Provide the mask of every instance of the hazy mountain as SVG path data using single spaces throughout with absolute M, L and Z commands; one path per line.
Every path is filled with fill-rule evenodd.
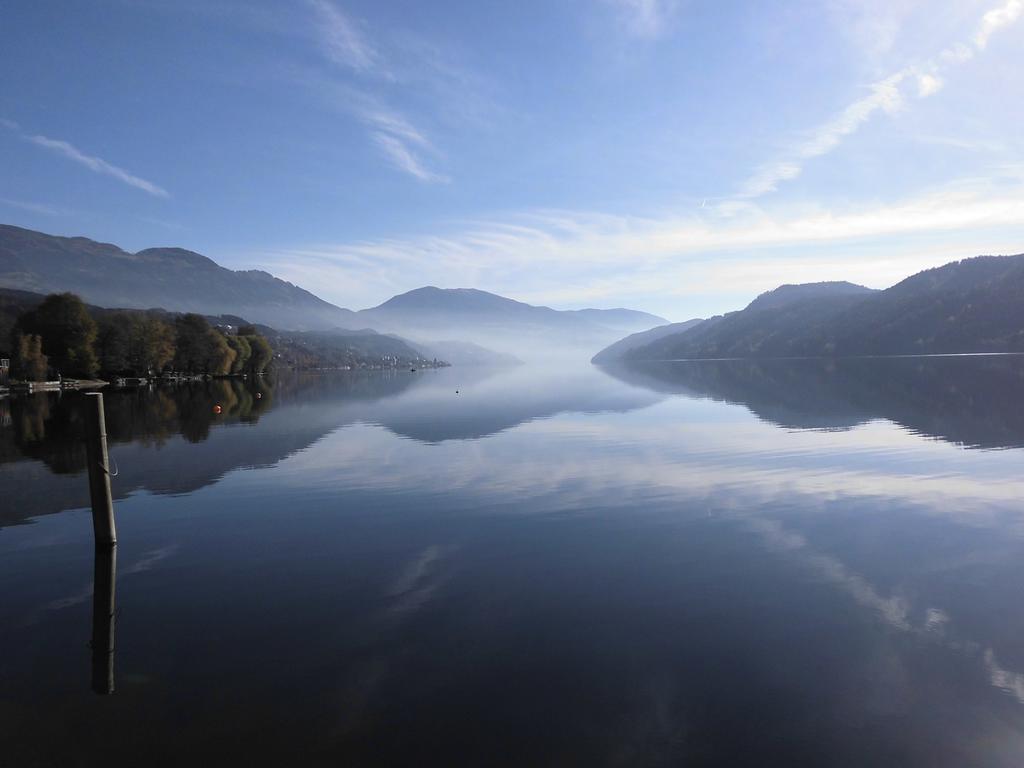
M 520 359 L 510 354 L 498 352 L 470 342 L 451 340 L 433 341 L 426 344 L 416 344 L 417 348 L 425 358 L 443 360 L 453 365 L 462 367 L 473 366 L 501 366 L 518 365 L 522 363 Z
M 592 358 L 592 363 L 608 363 L 620 359 L 633 350 L 643 347 L 662 338 L 684 332 L 703 322 L 703 319 L 693 319 L 684 322 L 667 324 L 636 333 L 619 340 L 602 350 Z
M 275 351 L 275 359 L 284 366 L 301 369 L 321 368 L 406 367 L 410 366 L 417 367 L 432 363 L 432 358 L 437 358 L 439 362 L 448 362 L 443 356 L 426 354 L 416 346 L 405 340 L 391 335 L 380 334 L 370 329 L 351 331 L 337 329 L 328 331 L 276 331 L 268 329 L 264 332 Z
M 663 318 L 629 310 L 591 310 L 561 311 L 543 306 L 535 306 L 476 289 L 445 289 L 429 286 L 395 296 L 379 306 L 356 313 L 356 321 L 383 331 L 394 332 L 428 345 L 431 338 L 448 338 L 470 342 L 525 358 L 548 356 L 581 355 L 590 356 L 595 348 L 601 348 L 620 336 L 624 328 L 636 330 L 663 323 Z
M 1024 351 L 1024 255 L 1000 257 L 979 257 L 955 262 L 914 275 L 884 291 L 875 291 L 848 283 L 822 283 L 782 287 L 760 296 L 746 308 L 626 352 L 626 358 L 655 360 L 738 357 L 831 356 L 889 354 L 921 354 Z
M 567 314 L 574 314 L 596 323 L 609 327 L 627 331 L 648 329 L 668 323 L 665 318 L 645 312 L 623 308 L 603 309 L 587 309 L 567 311 Z
M 238 315 L 279 328 L 322 329 L 351 325 L 352 312 L 335 306 L 292 284 L 261 271 L 232 271 L 197 253 L 177 248 L 152 248 L 133 253 L 82 237 L 58 237 L 7 225 L 0 225 L 0 286 L 45 294 L 68 291 L 76 293 L 89 303 L 101 306 L 143 309 L 157 307 L 173 311 Z
M 153 248 L 133 253 L 82 237 L 60 237 L 0 224 L 0 287 L 44 293 L 72 291 L 96 306 L 144 309 L 159 307 L 169 311 L 238 316 L 279 329 L 317 330 L 370 328 L 409 337 L 427 345 L 440 337 L 525 356 L 560 355 L 567 349 L 585 350 L 587 355 L 626 333 L 666 323 L 663 318 L 628 309 L 558 311 L 547 307 L 531 305 L 479 290 L 425 287 L 396 296 L 376 307 L 358 312 L 340 308 L 299 287 L 261 271 L 232 271 L 197 253 L 177 248 Z

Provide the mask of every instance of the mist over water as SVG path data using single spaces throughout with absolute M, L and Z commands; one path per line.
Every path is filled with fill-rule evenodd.
M 255 387 L 226 382 L 106 394 L 119 533 L 114 694 L 100 698 L 89 690 L 93 556 L 76 395 L 0 400 L 0 584 L 0 718 L 5 764 L 150 763 L 348 764 L 1018 766 L 1024 753 L 1024 522 L 1019 501 L 1024 495 L 1024 360 L 1008 357 L 881 360 L 685 362 L 608 369 L 573 364 L 280 376 Z

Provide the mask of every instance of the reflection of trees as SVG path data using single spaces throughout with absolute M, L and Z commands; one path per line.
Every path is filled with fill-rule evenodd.
M 206 441 L 213 423 L 254 422 L 273 405 L 273 386 L 261 380 L 219 379 L 206 382 L 190 382 L 171 387 L 107 390 L 104 394 L 108 439 L 112 443 L 136 442 L 160 445 L 171 436 L 179 434 L 192 443 Z M 11 461 L 20 456 L 38 459 L 58 473 L 74 473 L 85 469 L 84 428 L 80 413 L 81 395 L 77 393 L 45 393 L 9 400 L 10 427 L 0 432 L 0 461 Z M 220 414 L 214 411 L 219 404 Z

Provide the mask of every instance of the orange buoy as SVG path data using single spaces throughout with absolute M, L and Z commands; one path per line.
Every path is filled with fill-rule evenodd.
M 221 414 L 222 412 L 222 407 L 220 404 L 216 404 L 215 406 L 214 404 L 213 410 L 214 414 Z

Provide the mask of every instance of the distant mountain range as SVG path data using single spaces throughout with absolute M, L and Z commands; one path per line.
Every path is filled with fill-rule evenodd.
M 1024 352 L 1024 255 L 970 258 L 921 272 L 882 292 L 845 282 L 786 285 L 758 297 L 743 310 L 712 318 L 690 327 L 656 337 L 623 340 L 597 354 L 593 362 L 607 363 L 613 360 L 659 360 L 751 357 L 755 358 L 996 352 Z
M 624 334 L 666 324 L 666 319 L 629 309 L 590 309 L 563 311 L 528 304 L 479 290 L 424 287 L 394 297 L 378 306 L 356 312 L 336 306 L 299 287 L 261 271 L 232 271 L 199 254 L 178 248 L 153 248 L 133 253 L 82 237 L 60 237 L 0 224 L 0 287 L 41 293 L 72 291 L 96 306 L 234 315 L 281 330 L 309 331 L 373 329 L 380 332 L 398 334 L 425 345 L 439 338 L 493 348 L 525 358 L 555 348 L 579 348 L 590 353 Z
M 667 323 L 664 319 L 647 313 L 624 309 L 562 311 L 543 306 L 535 306 L 476 289 L 445 289 L 429 286 L 395 296 L 377 307 L 356 312 L 355 321 L 361 325 L 427 342 L 430 338 L 448 338 L 471 342 L 526 358 L 562 354 L 568 350 L 585 350 L 588 357 L 592 350 L 610 342 L 625 332 L 640 330 Z

